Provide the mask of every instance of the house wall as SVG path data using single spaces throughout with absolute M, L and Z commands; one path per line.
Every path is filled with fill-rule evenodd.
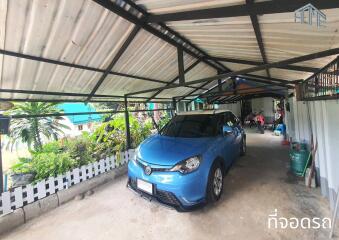
M 339 168 L 338 154 L 339 140 L 339 101 L 335 100 L 303 102 L 298 101 L 294 98 L 290 98 L 289 101 L 291 107 L 291 111 L 286 113 L 287 135 L 294 141 L 310 143 L 313 135 L 314 144 L 316 141 L 318 145 L 315 159 L 318 181 L 320 182 L 322 195 L 329 199 L 330 205 L 333 209 L 339 185 L 339 176 L 338 172 Z
M 69 129 L 65 129 L 63 130 L 65 137 L 74 137 L 79 136 L 81 135 L 83 131 L 91 132 L 92 129 L 88 127 L 88 123 L 82 124 L 83 128 L 82 130 L 79 130 L 78 125 L 74 125 L 69 119 L 70 118 L 65 117 L 59 122 L 61 123 L 67 126 L 68 126 Z M 93 122 L 92 125 L 94 124 Z
M 236 102 L 238 103 L 226 104 L 220 104 L 218 107 L 218 109 L 223 109 L 232 111 L 237 117 L 240 117 L 241 113 L 241 109 L 240 102 Z
M 256 98 L 251 100 L 252 104 L 252 111 L 258 113 L 263 110 L 265 118 L 266 117 L 274 117 L 273 106 L 274 108 L 274 102 L 273 104 L 274 99 L 269 97 L 266 97 L 262 98 Z

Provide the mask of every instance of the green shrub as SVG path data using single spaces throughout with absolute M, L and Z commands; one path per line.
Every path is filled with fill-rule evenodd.
M 48 143 L 47 143 L 42 146 L 41 150 L 40 150 L 35 154 L 44 153 L 55 153 L 57 154 L 63 152 L 65 147 L 62 143 L 63 142 L 57 141 L 52 141 Z
M 63 174 L 68 171 L 76 167 L 76 162 L 70 157 L 69 153 L 66 152 L 57 154 L 52 152 L 48 153 L 42 153 L 34 155 L 32 162 L 32 166 L 35 173 L 35 181 L 39 181 L 43 179 L 45 179 L 52 176 L 56 176 L 60 174 Z
M 95 161 L 95 157 L 94 159 L 92 155 L 93 144 L 89 138 L 82 137 L 84 136 L 73 139 L 71 139 L 64 142 L 65 146 L 66 152 L 68 152 L 70 156 L 73 160 L 75 160 L 77 166 L 87 165 L 88 164 Z
M 170 120 L 171 119 L 169 115 L 165 112 L 164 112 L 163 116 L 161 118 L 158 123 L 158 126 L 159 130 L 163 128 Z
M 99 126 L 92 135 L 92 139 L 97 143 L 94 149 L 95 155 L 99 158 L 103 158 L 107 156 L 111 156 L 117 152 L 126 150 L 126 138 L 125 133 L 126 129 L 125 124 L 125 119 L 123 114 L 116 114 L 112 120 L 104 123 Z M 147 137 L 151 134 L 152 122 L 149 120 L 140 123 L 134 116 L 130 115 L 129 117 L 130 129 L 132 144 L 132 148 L 136 147 Z
M 32 165 L 32 159 L 28 158 L 19 158 L 17 163 L 13 165 L 10 169 L 12 173 L 17 174 L 23 174 L 34 173 L 34 171 Z

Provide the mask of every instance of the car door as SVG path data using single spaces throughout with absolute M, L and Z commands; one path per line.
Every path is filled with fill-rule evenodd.
M 230 113 L 231 120 L 233 124 L 233 127 L 235 131 L 235 139 L 234 146 L 236 154 L 236 157 L 239 156 L 240 152 L 240 147 L 242 139 L 242 127 L 240 126 L 240 122 L 238 118 L 232 113 L 230 111 L 229 115 Z
M 225 154 L 224 152 L 225 159 L 230 159 L 232 163 L 234 161 L 237 155 L 236 143 L 238 132 L 237 134 L 237 130 L 234 126 L 234 119 L 232 119 L 232 116 L 230 112 L 226 112 L 224 115 L 224 125 L 226 124 L 231 127 L 232 127 L 233 131 L 233 132 L 224 136 L 224 144 Z

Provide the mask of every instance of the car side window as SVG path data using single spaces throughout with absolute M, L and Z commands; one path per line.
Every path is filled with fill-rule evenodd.
M 235 126 L 235 124 L 232 118 L 233 113 L 232 115 L 230 112 L 226 112 L 224 115 L 224 123 L 231 127 Z
M 238 125 L 239 121 L 237 117 L 232 113 L 230 113 L 231 117 L 231 120 L 234 126 Z

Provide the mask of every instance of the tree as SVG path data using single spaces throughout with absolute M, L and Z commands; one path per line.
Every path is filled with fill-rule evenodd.
M 15 146 L 20 142 L 26 143 L 29 149 L 33 147 L 35 151 L 40 150 L 43 142 L 42 137 L 49 139 L 53 138 L 53 139 L 57 140 L 59 136 L 63 134 L 63 129 L 69 129 L 69 127 L 59 122 L 63 119 L 63 117 L 57 116 L 53 117 L 49 116 L 50 117 L 41 117 L 15 118 L 11 120 L 10 131 L 10 137 L 9 146 L 11 146 L 11 150 Z M 57 103 L 51 103 L 33 102 L 29 103 L 27 102 L 25 103 L 17 103 L 13 106 L 15 107 L 6 113 L 10 114 L 11 116 L 20 115 L 35 115 L 50 114 L 57 113 L 61 111 L 56 107 Z

